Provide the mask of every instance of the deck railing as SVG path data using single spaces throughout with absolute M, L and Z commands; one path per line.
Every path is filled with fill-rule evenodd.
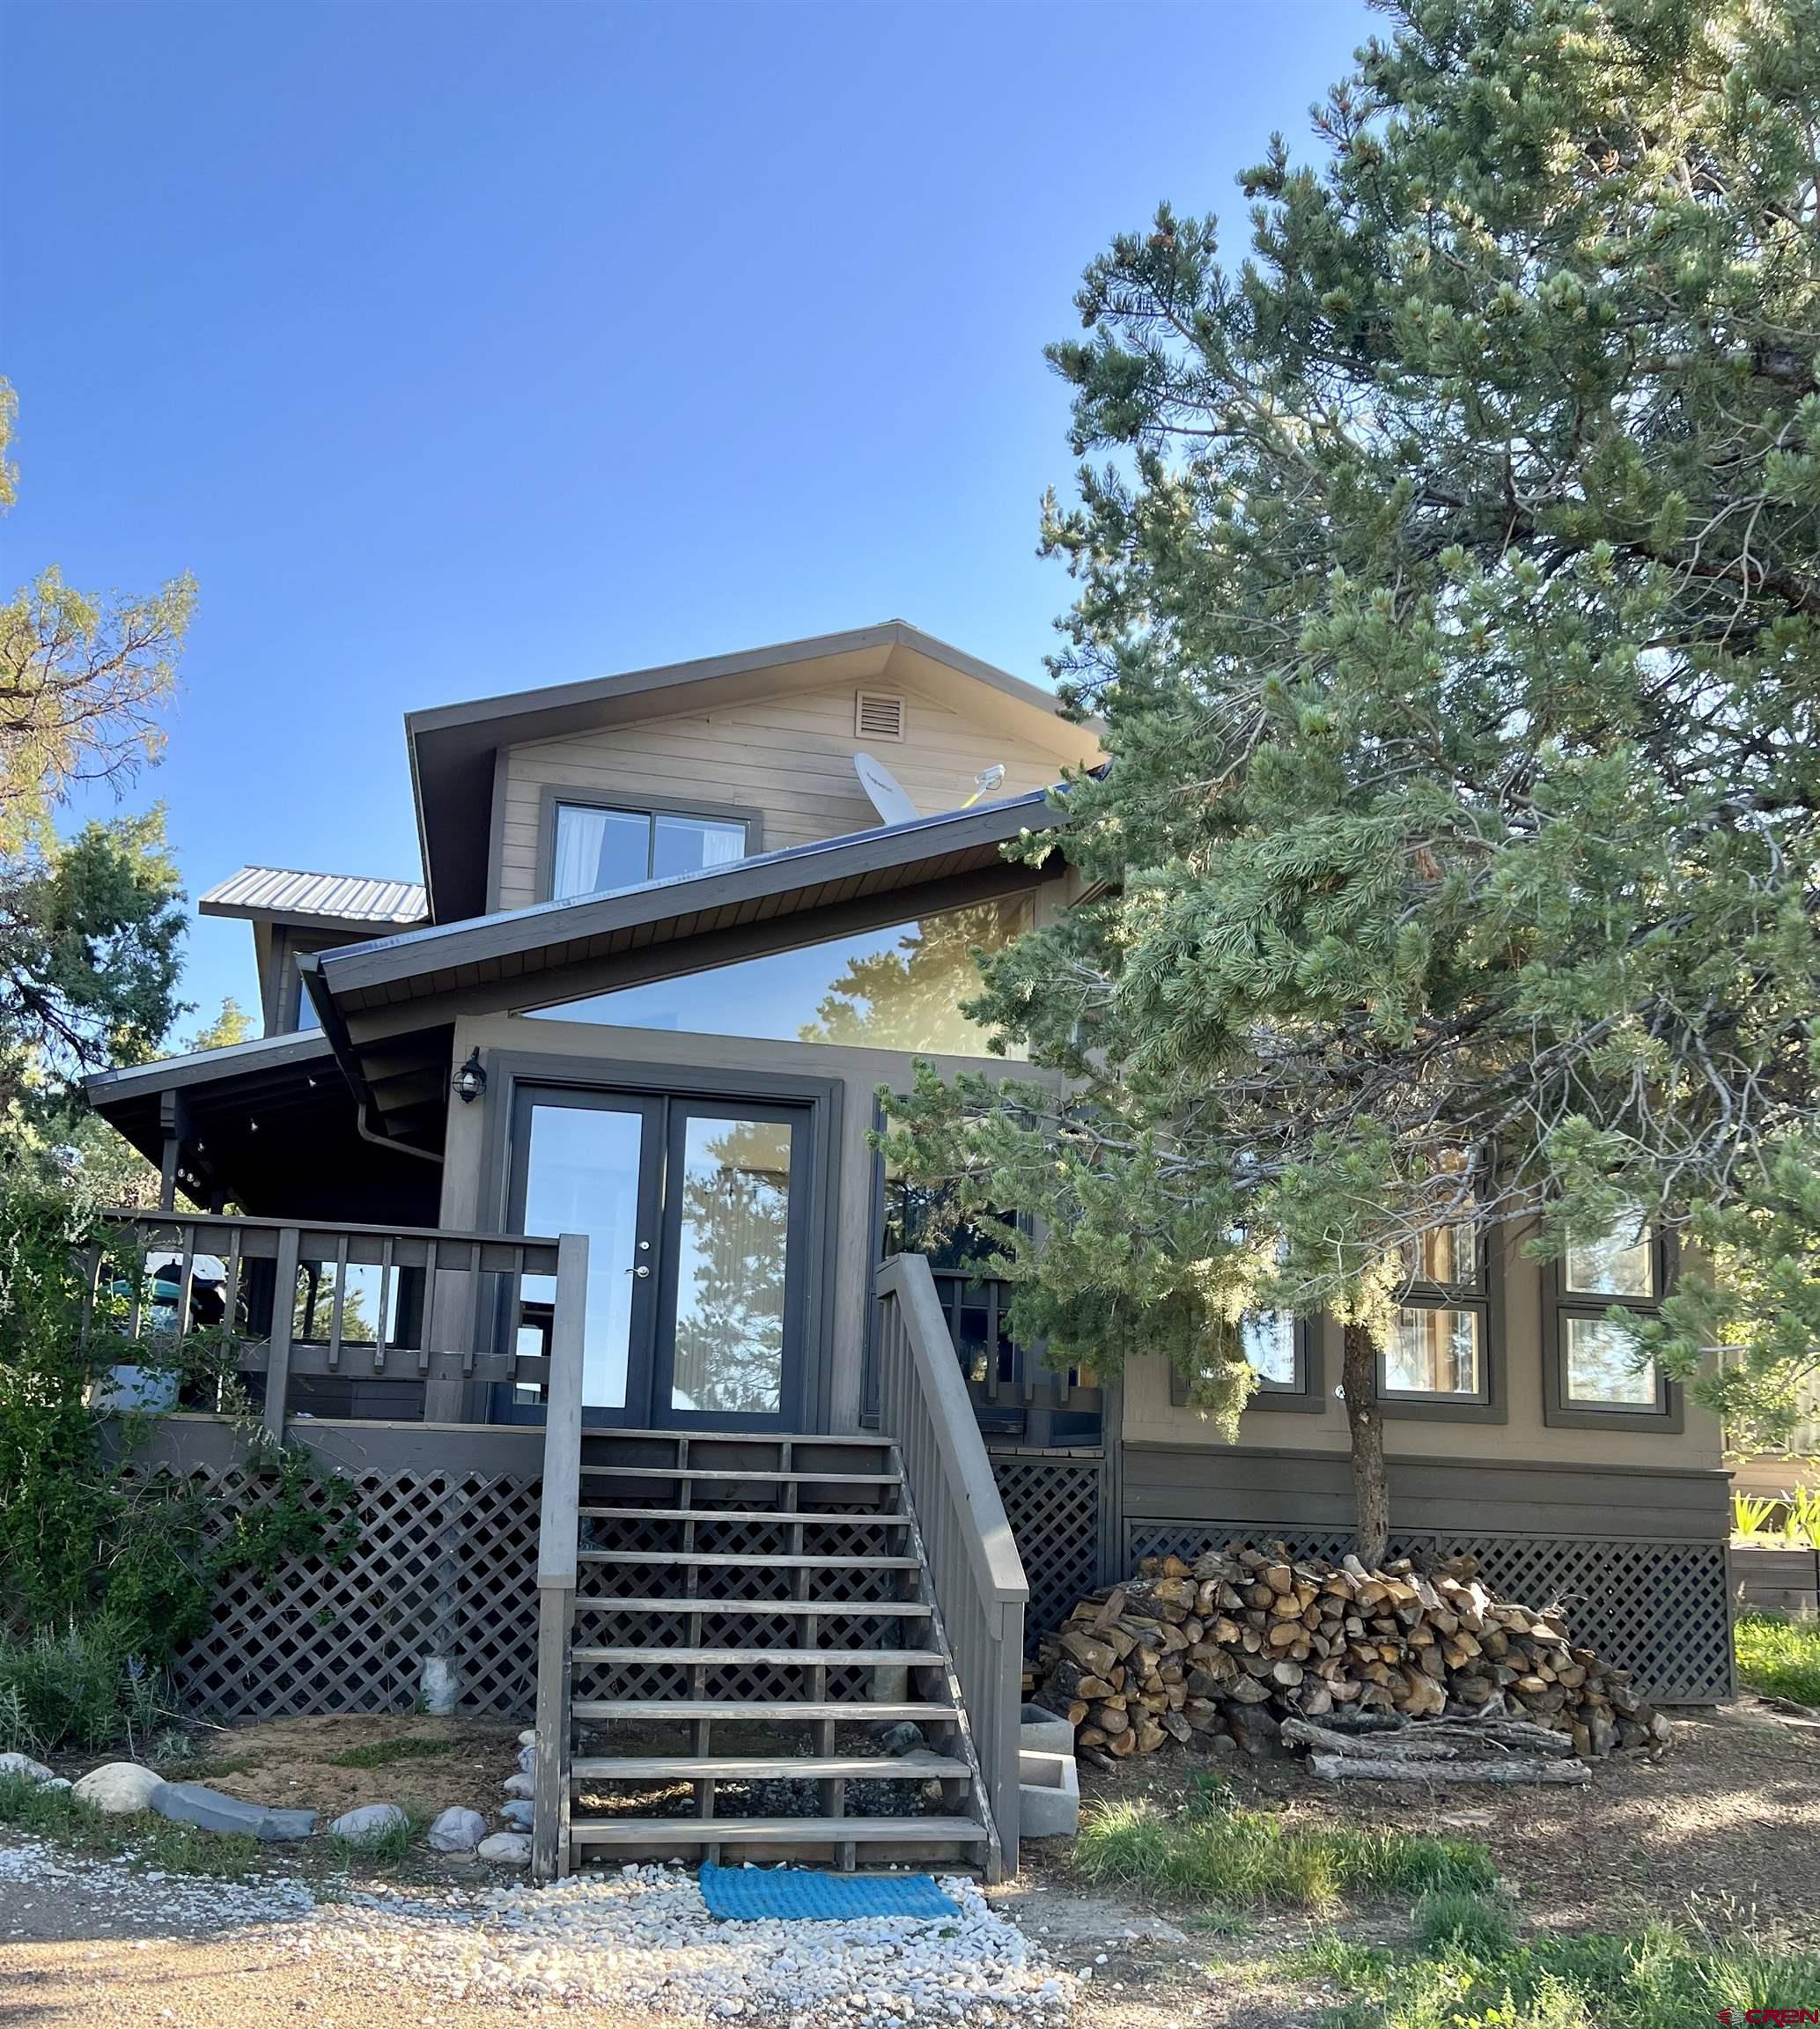
M 880 1424 L 897 1446 L 935 1597 L 960 1681 L 999 1874 L 1016 1871 L 1019 1833 L 1019 1735 L 1027 1582 L 925 1257 L 904 1253 L 882 1265 L 875 1280 Z
M 556 1239 L 203 1214 L 111 1213 L 85 1265 L 92 1329 L 115 1338 L 120 1406 L 178 1406 L 170 1349 L 186 1340 L 212 1339 L 226 1347 L 225 1361 L 254 1384 L 264 1428 L 277 1437 L 294 1414 L 338 1415 L 357 1389 L 390 1420 L 446 1423 L 489 1420 L 495 1387 L 505 1383 L 511 1400 L 534 1406 L 549 1380 L 555 1320 L 584 1300 L 580 1283 L 565 1289 L 564 1275 L 586 1273 Z

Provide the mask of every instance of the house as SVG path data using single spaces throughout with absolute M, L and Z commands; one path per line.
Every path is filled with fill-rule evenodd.
M 428 1658 L 451 1669 L 469 1708 L 539 1711 L 538 1865 L 549 1872 L 583 1853 L 809 1851 L 850 1862 L 950 1850 L 993 1869 L 1015 1861 L 1019 1668 L 1025 1639 L 1135 1556 L 1266 1534 L 1329 1550 L 1351 1527 L 1337 1334 L 1323 1323 L 1254 1326 L 1262 1385 L 1234 1448 L 1215 1441 L 1158 1361 L 1103 1387 L 1013 1342 L 995 1289 L 951 1258 L 902 1251 L 898 1193 L 869 1143 L 879 1088 L 905 1084 L 917 1055 L 955 1067 L 988 1059 L 965 1014 L 972 958 L 1070 903 L 1068 868 L 1006 859 L 1006 843 L 1049 821 L 1048 787 L 1099 750 L 1044 691 L 895 622 L 805 642 L 415 712 L 406 722 L 423 884 L 246 867 L 200 904 L 253 925 L 267 1030 L 263 1040 L 96 1077 L 95 1107 L 163 1169 L 166 1214 L 141 1236 L 166 1251 L 179 1316 L 204 1283 L 245 1344 L 239 1363 L 265 1420 L 360 1483 L 365 1527 L 357 1569 L 227 1598 L 184 1666 L 197 1698 L 229 1711 L 387 1708 L 417 1696 Z M 1581 1249 L 1566 1272 L 1543 1271 L 1507 1233 L 1450 1236 L 1425 1258 L 1382 1376 L 1398 1536 L 1480 1556 L 1492 1582 L 1570 1601 L 1580 1629 L 1631 1663 L 1660 1699 L 1728 1695 L 1727 1487 L 1716 1424 L 1675 1386 L 1627 1375 L 1602 1321 L 1613 1299 L 1647 1309 L 1669 1268 L 1654 1243 Z M 931 1745 L 906 1770 L 941 1787 L 941 1812 L 868 1819 L 844 1811 L 855 1708 L 916 1719 Z M 158 1457 L 233 1497 L 247 1474 L 233 1427 L 199 1411 L 160 1426 Z M 753 1809 L 780 1763 L 749 1727 L 805 1726 L 817 1817 Z M 588 1813 L 585 1789 L 647 1774 L 689 1784 L 695 1821 Z M 854 770 L 858 752 L 884 760 L 912 806 L 882 823 Z M 662 1723 L 670 1744 L 641 1759 L 620 1736 Z

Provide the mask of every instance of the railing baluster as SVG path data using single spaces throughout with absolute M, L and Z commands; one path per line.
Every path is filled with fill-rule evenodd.
M 381 1252 L 381 1276 L 373 1353 L 372 1372 L 376 1377 L 383 1374 L 389 1332 L 394 1274 L 394 1243 L 389 1235 L 384 1241 Z
M 341 1355 L 348 1265 L 349 1239 L 344 1232 L 337 1238 L 327 1361 L 330 1374 L 338 1373 Z

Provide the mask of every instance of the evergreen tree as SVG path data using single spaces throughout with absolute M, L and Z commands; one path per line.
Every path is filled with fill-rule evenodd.
M 99 782 L 122 790 L 161 747 L 155 712 L 169 693 L 195 592 L 188 579 L 175 579 L 151 599 L 110 605 L 72 590 L 51 570 L 0 606 L 0 1162 L 64 1169 L 79 1160 L 85 1140 L 77 1081 L 102 1064 L 141 1062 L 154 1053 L 182 1005 L 176 998 L 183 921 L 180 881 L 165 844 L 162 810 L 87 823 L 72 838 L 59 837 L 52 820 L 74 788 Z M 6 455 L 17 409 L 12 389 L 0 380 L 0 513 L 13 501 L 17 472 Z
M 1079 499 L 1046 505 L 1045 541 L 1079 585 L 1057 670 L 1074 706 L 1103 715 L 1111 766 L 1067 791 L 1067 823 L 1026 850 L 1059 849 L 1084 878 L 1086 903 L 987 963 L 983 1013 L 1069 1080 L 1069 1094 L 923 1081 L 895 1128 L 901 1159 L 1046 1221 L 1041 1251 L 1008 1241 L 1027 1329 L 1087 1363 L 1162 1347 L 1230 1430 L 1249 1386 L 1234 1321 L 1265 1303 L 1340 1316 L 1362 1551 L 1382 1549 L 1387 1514 L 1374 1360 L 1411 1249 L 1461 1221 L 1537 1217 L 1544 1251 L 1631 1208 L 1721 1248 L 1724 1280 L 1691 1270 L 1648 1349 L 1684 1375 L 1717 1338 L 1734 1347 L 1730 1377 L 1701 1383 L 1746 1434 L 1774 1420 L 1820 1347 L 1820 9 L 1798 0 L 1409 0 L 1313 115 L 1320 160 L 1297 165 L 1279 137 L 1242 181 L 1253 206 L 1249 254 L 1225 259 L 1215 222 L 1164 209 L 1092 264 L 1077 299 L 1086 334 L 1050 354 L 1072 390 Z

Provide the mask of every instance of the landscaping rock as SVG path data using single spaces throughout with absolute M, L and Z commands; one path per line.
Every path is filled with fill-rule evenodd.
M 51 1768 L 20 1752 L 0 1752 L 0 1776 L 21 1776 L 39 1786 L 49 1784 L 54 1779 Z
M 276 1808 L 235 1799 L 201 1784 L 164 1782 L 152 1797 L 151 1806 L 158 1814 L 175 1821 L 190 1823 L 208 1832 L 228 1835 L 246 1835 L 266 1842 L 307 1839 L 315 1829 L 319 1814 L 313 1810 Z
M 453 1806 L 441 1811 L 428 1829 L 428 1843 L 434 1851 L 447 1854 L 471 1853 L 487 1838 L 486 1822 L 479 1812 L 464 1807 Z
M 133 1814 L 151 1809 L 155 1794 L 165 1786 L 164 1779 L 152 1770 L 129 1761 L 107 1764 L 89 1773 L 73 1785 L 74 1797 L 108 1815 Z
M 534 1794 L 534 1778 L 530 1774 L 516 1774 L 507 1779 L 504 1785 L 505 1794 L 510 1798 L 520 1799 L 532 1797 Z
M 517 1760 L 518 1772 L 527 1775 L 534 1775 L 536 1760 L 534 1740 L 534 1734 L 530 1742 L 521 1745 Z
M 359 1846 L 378 1843 L 394 1829 L 408 1825 L 406 1814 L 397 1804 L 380 1804 L 358 1807 L 338 1817 L 328 1827 L 329 1834 L 351 1845 Z
M 534 1826 L 534 1804 L 531 1800 L 514 1798 L 505 1804 L 501 1814 L 513 1830 L 528 1833 Z
M 477 1856 L 484 1862 L 515 1867 L 528 1867 L 531 1857 L 531 1841 L 527 1833 L 508 1832 L 491 1834 L 481 1841 L 477 1850 Z
M 927 1745 L 921 1729 L 911 1721 L 901 1721 L 887 1725 L 874 1734 L 875 1742 L 881 1752 L 887 1755 L 900 1755 L 924 1748 Z

